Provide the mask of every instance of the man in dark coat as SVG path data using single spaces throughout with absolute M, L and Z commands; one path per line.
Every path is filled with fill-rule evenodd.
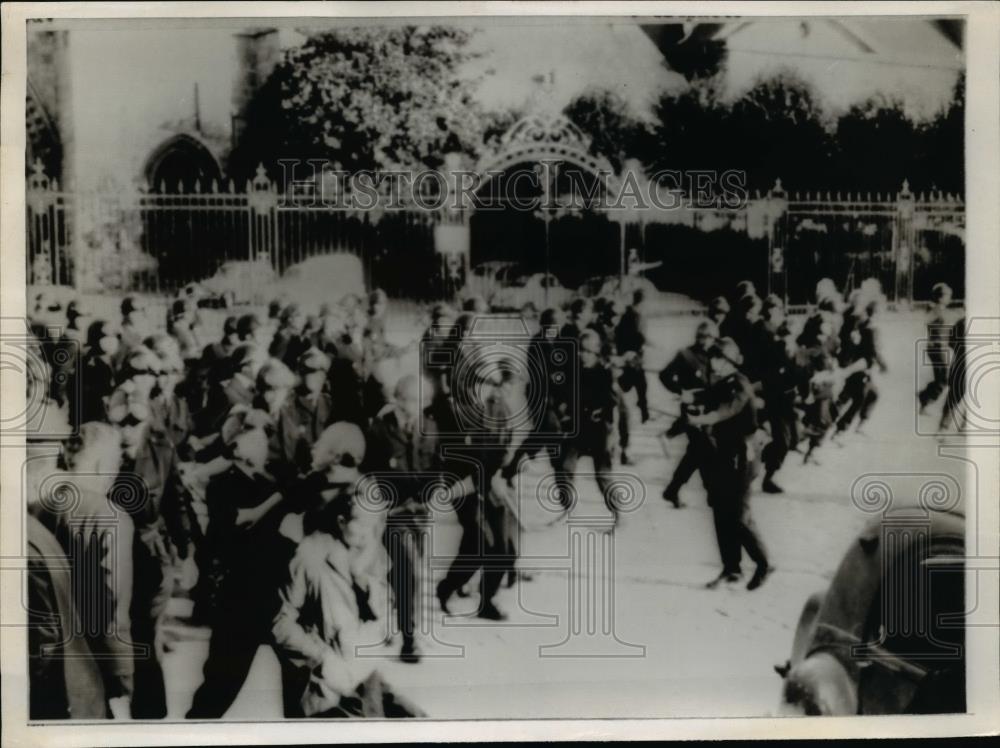
M 275 510 L 258 516 L 255 511 L 266 505 L 276 506 L 274 499 L 277 489 L 274 479 L 266 470 L 267 437 L 261 429 L 250 428 L 232 439 L 232 466 L 210 480 L 206 493 L 210 520 L 207 541 L 214 554 L 213 562 L 220 570 L 213 613 L 212 635 L 204 668 L 204 679 L 186 716 L 190 719 L 214 719 L 222 717 L 238 696 L 260 645 L 270 642 L 272 622 L 280 607 L 278 589 L 283 582 L 294 547 L 292 541 L 278 533 L 284 513 Z M 291 694 L 285 694 L 286 707 L 296 708 Z
M 560 453 L 553 461 L 561 503 L 568 512 L 572 508 L 574 473 L 580 456 L 589 456 L 593 459 L 595 477 L 608 509 L 617 524 L 618 510 L 611 492 L 610 472 L 613 462 L 612 458 L 614 429 L 619 401 L 612 372 L 601 360 L 601 342 L 597 333 L 586 329 L 579 338 L 579 382 L 578 427 L 576 435 L 568 439 Z
M 721 338 L 709 354 L 714 380 L 706 395 L 706 407 L 703 413 L 690 413 L 688 418 L 692 425 L 703 428 L 706 433 L 705 447 L 702 451 L 702 473 L 708 492 L 708 500 L 713 512 L 716 532 L 723 568 L 718 577 L 707 585 L 711 588 L 722 582 L 731 583 L 741 578 L 741 556 L 744 548 L 757 567 L 746 588 L 753 591 L 761 585 L 772 570 L 750 513 L 749 498 L 751 485 L 757 469 L 757 456 L 753 441 L 757 421 L 753 389 L 747 379 L 739 370 L 742 360 L 738 347 L 731 339 Z
M 98 663 L 84 638 L 72 633 L 81 630 L 71 590 L 70 567 L 60 544 L 48 529 L 30 513 L 27 520 L 28 562 L 28 660 L 29 716 L 30 720 L 83 719 L 104 719 L 108 714 L 103 681 Z
M 666 435 L 673 436 L 685 433 L 688 437 L 688 445 L 663 493 L 663 497 L 677 508 L 684 506 L 678 492 L 698 469 L 700 462 L 699 449 L 703 436 L 702 430 L 691 427 L 686 417 L 687 410 L 700 403 L 711 381 L 711 374 L 708 353 L 718 338 L 718 327 L 710 320 L 705 320 L 698 325 L 695 343 L 681 350 L 661 372 L 659 376 L 661 382 L 666 389 L 681 398 L 681 413 Z
M 283 309 L 280 316 L 279 327 L 272 340 L 268 351 L 270 356 L 281 361 L 290 368 L 294 368 L 300 356 L 310 347 L 311 343 L 305 332 L 306 317 L 298 305 L 293 303 Z
M 760 344 L 763 348 L 758 357 L 760 364 L 761 392 L 764 400 L 771 439 L 764 449 L 762 454 L 765 470 L 762 490 L 768 493 L 782 493 L 783 489 L 774 482 L 774 476 L 780 469 L 789 451 L 798 441 L 795 405 L 797 369 L 787 343 L 789 333 L 785 320 L 783 301 L 774 296 L 769 296 L 765 301 L 761 329 Z
M 486 372 L 478 371 L 453 385 L 472 389 L 486 388 L 487 395 L 477 408 L 468 407 L 461 422 L 465 431 L 464 437 L 444 439 L 444 471 L 454 477 L 448 488 L 462 531 L 458 552 L 446 575 L 437 585 L 436 594 L 442 609 L 448 614 L 448 599 L 466 584 L 476 572 L 480 570 L 480 600 L 477 615 L 488 620 L 504 620 L 507 616 L 495 606 L 493 599 L 505 576 L 513 567 L 506 540 L 506 509 L 502 500 L 493 494 L 493 478 L 500 478 L 500 470 L 508 461 L 511 441 L 510 412 L 501 394 L 502 382 L 488 377 Z M 455 394 L 462 403 L 475 402 L 470 392 Z
M 81 423 L 92 421 L 106 421 L 105 399 L 110 396 L 117 382 L 117 360 L 120 350 L 120 339 L 118 333 L 111 324 L 102 320 L 91 322 L 87 334 L 87 343 L 83 356 L 74 373 L 74 378 L 67 390 L 69 413 Z
M 255 380 L 263 358 L 261 350 L 255 344 L 241 344 L 232 353 L 227 374 L 225 378 L 211 382 L 205 405 L 201 411 L 194 413 L 196 436 L 211 439 L 220 432 L 223 423 L 234 406 L 241 405 L 249 407 L 253 402 L 255 395 Z
M 642 421 L 644 423 L 650 419 L 647 401 L 647 385 L 643 355 L 646 342 L 646 323 L 643 313 L 645 298 L 642 289 L 634 291 L 633 302 L 624 312 L 615 331 L 615 338 L 618 356 L 623 357 L 623 372 L 619 379 L 619 383 L 624 393 L 635 388 Z

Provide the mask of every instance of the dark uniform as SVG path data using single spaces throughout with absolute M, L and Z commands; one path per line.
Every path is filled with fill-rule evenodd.
M 946 308 L 940 305 L 935 305 L 928 316 L 926 325 L 927 329 L 927 356 L 931 363 L 933 371 L 933 379 L 917 394 L 921 411 L 931 404 L 937 401 L 948 385 L 949 381 L 948 373 L 949 369 L 949 340 L 953 327 L 950 314 Z
M 715 414 L 719 420 L 706 428 L 705 448 L 702 452 L 702 474 L 706 484 L 709 504 L 713 511 L 716 532 L 723 568 L 722 575 L 739 575 L 743 548 L 756 563 L 759 574 L 769 569 L 766 553 L 751 516 L 749 503 L 750 489 L 758 468 L 757 456 L 752 439 L 756 426 L 755 397 L 750 383 L 742 373 L 735 372 L 713 383 L 706 394 L 707 414 Z
M 227 380 L 211 385 L 207 395 L 205 405 L 195 416 L 195 434 L 199 436 L 207 436 L 219 433 L 225 420 L 233 407 L 240 405 L 248 407 L 252 405 L 255 395 L 253 382 L 241 375 L 236 375 Z
M 446 575 L 437 585 L 437 597 L 446 611 L 448 598 L 466 584 L 476 572 L 480 570 L 480 616 L 496 620 L 504 618 L 492 601 L 506 574 L 513 568 L 513 560 L 509 555 L 506 540 L 506 506 L 500 498 L 494 496 L 490 487 L 491 479 L 505 463 L 512 436 L 509 427 L 502 425 L 509 420 L 509 410 L 501 398 L 494 393 L 485 400 L 481 421 L 457 444 L 445 444 L 444 471 L 460 478 L 471 478 L 474 488 L 472 493 L 455 499 L 454 508 L 463 531 L 457 554 Z
M 237 527 L 237 510 L 258 507 L 278 489 L 272 477 L 265 474 L 250 475 L 235 465 L 210 480 L 205 494 L 210 517 L 207 544 L 213 550 L 212 569 L 216 576 L 215 603 L 212 609 L 212 635 L 209 645 L 209 653 L 203 669 L 204 678 L 186 715 L 190 719 L 220 719 L 236 699 L 245 681 L 259 646 L 271 642 L 271 625 L 280 607 L 279 589 L 287 576 L 287 568 L 294 551 L 294 543 L 277 530 L 286 513 L 279 510 L 271 511 L 249 529 Z M 294 675 L 282 661 L 286 716 L 297 716 L 296 688 L 286 688 Z
M 780 492 L 780 488 L 772 482 L 773 475 L 782 467 L 789 450 L 798 443 L 797 415 L 795 410 L 796 390 L 796 367 L 794 359 L 789 353 L 785 341 L 788 331 L 784 324 L 776 328 L 767 322 L 762 325 L 766 336 L 761 338 L 764 347 L 759 356 L 760 365 L 761 387 L 771 439 L 764 449 L 762 455 L 765 470 L 764 491 Z
M 562 435 L 571 428 L 572 406 L 569 386 L 576 374 L 568 368 L 576 363 L 567 355 L 565 363 L 559 364 L 560 357 L 555 355 L 554 341 L 557 332 L 554 327 L 540 330 L 531 340 L 527 350 L 528 370 L 541 373 L 546 379 L 541 382 L 536 376 L 529 376 L 526 385 L 526 402 L 536 404 L 533 414 L 535 419 L 531 431 L 516 448 L 510 462 L 503 467 L 504 478 L 510 481 L 516 472 L 523 457 L 532 458 L 544 448 L 550 448 L 554 451 L 561 449 Z
M 85 355 L 74 373 L 74 377 L 67 391 L 70 414 L 78 415 L 80 424 L 92 421 L 107 422 L 105 399 L 111 395 L 117 383 L 117 373 L 113 365 L 95 351 L 90 351 Z
M 646 341 L 646 322 L 639 311 L 633 304 L 624 311 L 615 331 L 615 338 L 618 355 L 625 357 L 623 370 L 619 383 L 623 393 L 635 388 L 642 421 L 646 422 L 649 418 L 647 398 L 647 384 L 644 366 L 643 354 Z
M 288 327 L 281 327 L 275 333 L 271 341 L 268 352 L 271 357 L 280 360 L 290 368 L 294 367 L 299 358 L 312 345 L 309 339 L 304 333 L 300 333 Z
M 948 378 L 949 388 L 940 419 L 940 430 L 945 430 L 953 418 L 956 422 L 956 426 L 960 429 L 964 428 L 965 416 L 961 409 L 966 390 L 966 369 L 967 349 L 965 343 L 965 318 L 963 317 L 954 324 L 950 337 L 949 344 L 952 350 L 952 355 Z
M 850 427 L 855 418 L 859 418 L 858 429 L 869 418 L 872 409 L 878 398 L 878 392 L 871 375 L 872 368 L 877 365 L 884 371 L 886 366 L 878 350 L 877 331 L 871 318 L 866 316 L 857 323 L 857 334 L 849 346 L 845 346 L 841 359 L 842 365 L 846 366 L 859 362 L 864 362 L 864 368 L 849 375 L 837 400 L 837 432 L 842 433 Z
M 28 554 L 27 587 L 29 718 L 33 720 L 78 719 L 103 719 L 108 716 L 103 679 L 99 665 L 85 638 L 74 634 L 82 629 L 74 603 L 70 569 L 62 547 L 47 527 L 29 513 L 26 518 Z
M 696 344 L 680 350 L 674 358 L 659 374 L 660 381 L 667 390 L 679 396 L 686 391 L 695 391 L 695 406 L 700 405 L 711 380 L 709 361 L 707 353 L 701 346 Z M 699 447 L 704 437 L 703 430 L 690 426 L 683 411 L 668 433 L 673 436 L 685 432 L 688 437 L 688 445 L 682 458 L 676 467 L 672 477 L 663 493 L 664 498 L 679 506 L 680 502 L 678 495 L 680 489 L 698 469 L 700 464 Z
M 611 491 L 610 473 L 612 466 L 611 439 L 614 427 L 615 409 L 618 404 L 617 388 L 611 370 L 599 361 L 593 366 L 580 368 L 578 376 L 579 390 L 579 401 L 576 405 L 577 433 L 566 441 L 564 447 L 553 461 L 557 484 L 560 490 L 560 500 L 567 509 L 572 508 L 573 498 L 570 493 L 573 489 L 574 476 L 579 456 L 590 456 L 593 460 L 596 480 L 602 492 L 606 506 L 616 518 L 617 511 Z
M 368 425 L 364 400 L 365 388 L 363 352 L 360 346 L 356 345 L 349 335 L 345 334 L 334 340 L 325 340 L 322 350 L 332 359 L 328 373 L 327 388 L 331 398 L 331 408 L 330 423 L 341 421 L 353 423 L 364 429 Z

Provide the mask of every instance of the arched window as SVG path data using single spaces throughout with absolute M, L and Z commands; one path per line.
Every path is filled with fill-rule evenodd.
M 221 170 L 214 156 L 201 142 L 188 135 L 181 134 L 172 137 L 159 146 L 147 160 L 144 172 L 148 183 L 154 191 L 167 193 L 192 192 L 197 181 L 204 191 L 210 187 L 212 180 L 221 181 Z

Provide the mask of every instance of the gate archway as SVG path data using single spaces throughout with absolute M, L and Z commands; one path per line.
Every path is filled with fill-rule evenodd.
M 470 214 L 469 260 L 474 278 L 484 266 L 494 267 L 503 262 L 506 280 L 542 273 L 553 273 L 566 288 L 574 290 L 591 276 L 616 274 L 620 263 L 619 228 L 600 207 L 607 193 L 617 194 L 619 178 L 608 160 L 591 152 L 591 140 L 566 117 L 535 114 L 518 121 L 505 133 L 495 151 L 483 157 L 476 167 L 479 178 L 476 208 Z

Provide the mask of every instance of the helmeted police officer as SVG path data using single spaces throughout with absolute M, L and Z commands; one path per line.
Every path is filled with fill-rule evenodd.
M 637 395 L 637 402 L 643 424 L 650 419 L 647 398 L 647 386 L 643 355 L 646 342 L 646 321 L 643 315 L 645 300 L 645 293 L 639 288 L 633 294 L 632 304 L 625 309 L 615 330 L 615 338 L 618 356 L 623 357 L 623 370 L 619 383 L 624 393 L 634 388 Z
M 607 507 L 617 523 L 618 511 L 609 475 L 612 465 L 613 440 L 618 400 L 613 374 L 601 359 L 601 339 L 594 330 L 584 330 L 579 338 L 579 403 L 575 404 L 578 421 L 576 435 L 566 441 L 559 455 L 553 460 L 561 502 L 566 510 L 572 509 L 574 475 L 579 457 L 589 456 L 593 459 L 595 476 Z
M 771 441 L 765 446 L 762 454 L 765 470 L 762 490 L 768 493 L 782 493 L 783 489 L 774 482 L 774 476 L 780 469 L 789 451 L 798 442 L 797 417 L 795 410 L 796 380 L 797 371 L 788 342 L 789 331 L 785 322 L 784 304 L 778 297 L 771 295 L 764 302 L 760 341 L 763 348 L 758 357 L 760 363 L 761 391 L 765 404 L 765 413 L 770 430 Z
M 713 588 L 721 582 L 737 582 L 741 576 L 740 562 L 743 548 L 758 566 L 747 585 L 748 590 L 758 589 L 772 570 L 750 513 L 749 498 L 751 485 L 757 469 L 757 456 L 753 438 L 756 428 L 755 396 L 749 381 L 739 370 L 742 360 L 738 347 L 731 339 L 721 338 L 709 354 L 714 380 L 706 395 L 706 407 L 703 413 L 691 413 L 688 417 L 691 423 L 706 430 L 705 448 L 702 452 L 702 474 L 707 486 L 709 503 L 713 510 L 716 532 L 723 568 L 719 576 L 707 585 Z
M 685 452 L 663 492 L 663 497 L 678 509 L 684 505 L 679 496 L 679 490 L 698 469 L 701 461 L 699 449 L 704 436 L 702 430 L 691 426 L 686 416 L 689 409 L 702 405 L 704 395 L 711 381 L 711 370 L 708 353 L 718 338 L 718 328 L 712 320 L 704 320 L 697 326 L 695 343 L 679 351 L 674 358 L 660 373 L 659 378 L 666 389 L 681 398 L 681 413 L 668 432 L 667 436 L 675 436 L 684 433 L 688 436 L 688 444 Z

